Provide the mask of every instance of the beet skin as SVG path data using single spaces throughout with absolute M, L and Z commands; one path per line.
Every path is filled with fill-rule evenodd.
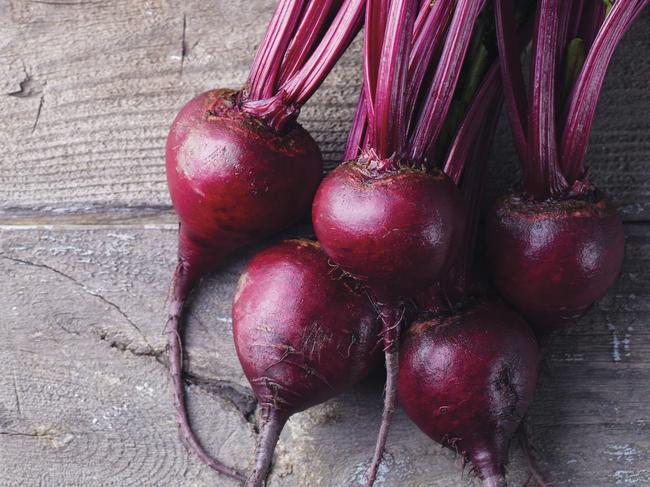
M 368 170 L 365 163 L 352 161 L 340 165 L 325 178 L 315 197 L 312 212 L 315 233 L 329 256 L 344 269 L 369 286 L 379 299 L 410 297 L 435 281 L 450 263 L 461 241 L 464 225 L 464 205 L 458 189 L 444 173 L 435 169 L 430 172 L 405 166 L 383 171 Z
M 483 302 L 455 314 L 413 324 L 404 334 L 400 354 L 400 369 L 398 383 L 398 395 L 401 406 L 418 427 L 435 441 L 463 456 L 464 460 L 470 460 L 486 486 L 494 487 L 506 485 L 504 479 L 509 443 L 532 399 L 538 370 L 539 354 L 536 340 L 529 326 L 519 315 L 497 302 Z
M 624 254 L 624 236 L 622 222 L 615 209 L 601 192 L 594 191 L 583 196 L 569 199 L 534 202 L 517 195 L 510 195 L 498 200 L 488 217 L 487 226 L 488 254 L 496 285 L 502 295 L 517 309 L 543 334 L 555 326 L 570 322 L 584 314 L 593 303 L 604 296 L 619 275 Z
M 233 322 L 236 350 L 244 371 L 258 399 L 261 430 L 255 469 L 247 484 L 251 486 L 263 485 L 272 457 L 273 450 L 283 426 L 292 414 L 326 401 L 362 379 L 376 362 L 380 340 L 379 335 L 380 325 L 374 309 L 364 293 L 359 291 L 354 282 L 332 265 L 318 243 L 306 240 L 293 240 L 281 243 L 259 253 L 251 260 L 239 281 L 233 305 Z
M 181 437 L 187 446 L 214 470 L 239 480 L 246 479 L 242 474 L 214 459 L 202 448 L 192 430 L 187 417 L 182 376 L 182 329 L 183 313 L 189 294 L 200 278 L 222 265 L 226 257 L 244 246 L 282 230 L 307 214 L 321 177 L 322 159 L 319 148 L 308 132 L 296 123 L 285 134 L 276 133 L 261 120 L 242 111 L 237 104 L 238 93 L 231 90 L 213 90 L 195 97 L 182 108 L 172 124 L 166 146 L 166 164 L 168 184 L 172 201 L 180 221 L 179 229 L 178 260 L 173 282 L 173 294 L 167 326 L 170 373 L 173 382 L 174 400 Z
M 286 228 L 307 214 L 322 174 L 322 158 L 319 148 L 309 133 L 297 123 L 285 134 L 278 134 L 258 119 L 240 110 L 237 105 L 238 92 L 221 89 L 203 93 L 187 103 L 174 120 L 167 140 L 166 153 L 167 177 L 172 202 L 180 220 L 179 258 L 193 264 L 211 267 L 218 266 L 224 257 L 235 250 Z M 196 270 L 205 274 L 205 267 Z

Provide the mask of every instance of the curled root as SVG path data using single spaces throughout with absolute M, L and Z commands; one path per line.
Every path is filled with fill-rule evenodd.
M 167 346 L 169 365 L 169 371 L 173 385 L 174 404 L 176 412 L 176 417 L 181 438 L 186 447 L 197 455 L 207 466 L 220 473 L 239 481 L 243 482 L 247 479 L 242 473 L 211 457 L 200 444 L 190 425 L 185 402 L 185 395 L 183 379 L 183 347 L 181 335 L 184 308 L 189 294 L 194 284 L 186 279 L 184 274 L 186 270 L 184 262 L 180 260 L 174 274 L 173 289 L 173 298 L 170 305 L 169 318 L 166 327 L 166 331 L 168 339 Z

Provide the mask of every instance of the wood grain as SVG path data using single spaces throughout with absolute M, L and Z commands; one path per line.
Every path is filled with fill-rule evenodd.
M 215 86 L 239 86 L 244 81 L 255 48 L 276 2 L 272 0 L 233 2 L 222 0 L 0 0 L 0 261 L 0 410 L 0 486 L 233 486 L 188 455 L 177 440 L 164 357 L 164 319 L 176 246 L 177 222 L 167 196 L 163 162 L 165 134 L 176 111 L 193 95 Z M 626 223 L 627 253 L 623 274 L 614 289 L 574 328 L 559 334 L 549 343 L 529 421 L 542 464 L 557 487 L 650 486 L 650 440 L 647 384 L 650 377 L 650 180 L 649 170 L 650 57 L 644 55 L 650 42 L 650 11 L 646 11 L 623 41 L 612 62 L 598 110 L 589 155 L 593 179 L 620 204 Z M 247 468 L 255 440 L 254 401 L 235 355 L 230 328 L 230 303 L 239 274 L 256 248 L 247 251 L 202 285 L 195 298 L 187 327 L 189 412 L 207 449 L 242 469 Z M 343 396 L 292 418 L 280 442 L 270 487 L 359 485 L 375 436 L 381 409 L 381 376 L 375 376 Z M 451 454 L 432 443 L 398 411 L 377 486 L 448 487 L 476 483 Z M 301 118 L 320 143 L 330 168 L 340 156 L 359 87 L 359 38 L 304 111 Z M 491 161 L 490 200 L 518 178 L 507 126 L 502 119 Z M 510 485 L 522 485 L 527 477 L 519 447 L 511 449 Z M 283 236 L 308 235 L 311 230 L 303 224 Z
M 177 110 L 193 95 L 216 86 L 240 87 L 246 76 L 257 43 L 272 12 L 274 0 L 248 2 L 210 1 L 51 1 L 6 0 L 0 7 L 3 25 L 0 35 L 0 113 L 0 188 L 2 208 L 70 208 L 142 206 L 169 207 L 163 163 L 163 148 L 167 130 Z M 649 57 L 640 54 L 650 45 L 650 11 L 644 13 L 623 41 L 612 62 L 597 113 L 589 154 L 593 179 L 619 203 L 627 220 L 649 220 L 650 202 L 650 178 L 645 168 L 650 157 L 650 122 Z M 360 80 L 359 38 L 303 112 L 301 120 L 319 142 L 329 165 L 339 162 Z M 502 123 L 492 161 L 492 196 L 516 181 L 516 165 L 507 127 Z
M 7 226 L 0 229 L 0 308 L 4 311 L 0 331 L 0 360 L 6 371 L 0 378 L 0 485 L 216 485 L 228 485 L 186 455 L 177 441 L 164 362 L 164 310 L 175 245 L 174 226 L 127 223 L 63 228 Z M 542 461 L 557 486 L 647 485 L 649 449 L 647 383 L 650 372 L 650 333 L 647 328 L 650 297 L 650 227 L 639 224 L 627 224 L 627 258 L 621 278 L 611 293 L 574 328 L 556 336 L 548 347 L 530 420 Z M 197 293 L 187 328 L 191 414 L 207 447 L 245 469 L 254 443 L 251 395 L 236 358 L 230 330 L 229 305 L 239 273 L 254 249 L 208 280 Z M 357 485 L 372 445 L 380 415 L 381 377 L 374 377 L 345 395 L 293 418 L 282 438 L 271 486 Z M 389 456 L 379 485 L 448 486 L 465 484 L 453 455 L 430 442 L 400 411 L 389 439 Z M 521 485 L 526 477 L 519 448 L 513 447 L 510 471 L 512 485 Z

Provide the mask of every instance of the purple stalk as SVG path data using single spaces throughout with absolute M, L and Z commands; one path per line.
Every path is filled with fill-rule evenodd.
M 567 41 L 570 41 L 578 36 L 579 34 L 580 23 L 582 18 L 585 5 L 585 0 L 573 0 L 569 23 L 569 27 L 567 33 Z
M 431 0 L 422 0 L 419 12 L 413 28 L 413 44 L 410 55 L 407 94 L 407 111 L 405 115 L 405 119 L 409 125 L 414 113 L 418 96 L 421 90 L 422 83 L 435 54 L 439 47 L 446 32 L 447 20 L 452 11 L 453 3 L 444 1 L 436 2 L 431 6 Z M 360 96 L 344 153 L 343 160 L 350 160 L 356 158 L 365 146 L 364 142 L 367 138 L 367 132 L 368 115 L 365 96 L 367 83 L 365 83 Z
M 374 129 L 375 95 L 383 36 L 387 20 L 388 10 L 388 1 L 376 1 L 368 0 L 366 7 L 364 35 L 364 82 L 363 87 L 365 94 L 367 116 L 368 118 L 368 125 L 367 134 L 374 134 Z
M 438 136 L 452 100 L 455 89 L 470 40 L 476 19 L 486 0 L 459 0 L 451 22 L 441 57 L 432 82 L 427 93 L 423 109 L 415 127 L 411 141 L 410 160 L 423 161 L 425 156 L 430 150 Z
M 536 23 L 537 29 L 533 44 L 532 75 L 530 109 L 528 123 L 528 151 L 523 170 L 524 174 L 523 190 L 537 200 L 542 200 L 559 195 L 567 186 L 559 167 L 557 149 L 555 119 L 555 79 L 559 22 L 559 0 L 539 0 Z
M 603 0 L 586 0 L 587 5 L 585 6 L 578 33 L 578 37 L 582 38 L 585 43 L 585 46 L 591 46 L 598 31 L 604 21 L 606 8 Z
M 343 157 L 343 161 L 348 161 L 356 159 L 360 154 L 363 148 L 365 148 L 364 141 L 367 125 L 367 114 L 365 96 L 365 90 L 362 89 L 360 93 L 351 129 L 349 133 Z
M 488 154 L 492 147 L 503 100 L 501 93 L 501 85 L 498 72 L 498 65 L 494 65 L 494 82 L 486 77 L 485 82 L 496 85 L 481 101 L 485 108 L 479 116 L 479 130 L 469 138 L 464 139 L 463 143 L 468 146 L 460 190 L 465 202 L 466 212 L 466 228 L 463 242 L 453 269 L 452 278 L 455 282 L 452 283 L 461 296 L 465 296 L 470 290 L 470 286 L 473 270 L 481 210 L 481 205 L 485 191 Z
M 302 105 L 312 96 L 361 28 L 364 5 L 364 0 L 344 0 L 335 17 L 317 47 L 302 67 L 277 90 L 275 94 L 269 98 L 257 101 L 244 101 L 242 109 L 265 120 L 272 127 L 278 131 L 284 130 L 297 116 Z
M 276 10 L 270 22 L 262 42 L 258 50 L 252 66 L 248 81 L 248 97 L 252 100 L 259 100 L 273 95 L 279 68 L 283 56 L 299 18 L 304 5 L 304 0 L 279 0 Z
M 472 141 L 478 138 L 485 124 L 485 118 L 493 108 L 491 101 L 497 98 L 501 90 L 501 82 L 499 74 L 499 64 L 497 60 L 489 69 L 476 92 L 460 126 L 457 131 L 447 155 L 443 170 L 457 186 L 460 182 L 466 162 L 473 151 Z
M 301 106 L 309 99 L 320 85 L 361 28 L 364 5 L 364 0 L 345 0 L 317 48 L 302 68 L 282 86 L 281 90 L 286 92 L 288 98 L 294 104 Z
M 527 135 L 526 131 L 527 109 L 527 99 L 521 65 L 521 46 L 517 41 L 517 37 L 515 21 L 513 0 L 495 0 L 496 34 L 499 53 L 506 109 L 510 124 L 515 146 L 521 161 L 525 161 L 527 152 Z
M 565 52 L 566 45 L 571 38 L 568 37 L 570 28 L 571 17 L 571 13 L 573 8 L 573 2 L 568 2 L 564 1 L 559 3 L 559 22 L 557 38 L 557 56 L 558 54 L 557 66 L 562 66 Z
M 572 30 L 571 20 L 571 14 L 573 7 L 573 2 L 566 2 L 560 2 L 559 9 L 559 19 L 558 34 L 556 48 L 556 62 L 557 74 L 555 77 L 556 109 L 556 114 L 561 113 L 562 108 L 562 104 L 565 98 L 563 91 L 564 85 L 564 78 L 562 75 L 562 69 L 565 65 L 568 44 L 571 39 L 569 37 L 569 30 Z M 556 130 L 560 130 L 559 126 Z
M 433 6 L 435 6 L 435 2 L 432 7 L 432 4 L 431 0 L 421 0 L 419 10 L 414 24 L 413 33 L 413 37 L 416 38 L 419 36 L 426 20 Z
M 405 118 L 406 100 L 406 89 L 412 34 L 418 0 L 392 0 L 389 7 L 386 27 L 382 45 L 376 84 L 374 118 L 370 135 L 371 146 L 375 149 L 378 156 L 382 159 L 390 158 L 394 153 L 402 157 L 406 148 L 406 122 Z
M 596 36 L 592 46 L 587 55 L 584 65 L 572 90 L 568 104 L 566 122 L 561 143 L 561 158 L 563 169 L 569 183 L 573 183 L 584 174 L 584 160 L 599 94 L 603 83 L 607 68 L 616 47 L 631 24 L 650 0 L 619 0 L 614 3 L 613 7 Z
M 422 15 L 421 25 L 413 35 L 413 45 L 410 58 L 407 107 L 406 119 L 409 123 L 410 132 L 410 123 L 413 117 L 426 73 L 433 62 L 433 58 L 440 48 L 453 7 L 453 2 L 443 1 L 436 1 L 431 8 L 428 3 L 426 15 Z
M 300 69 L 318 41 L 324 25 L 331 13 L 331 8 L 334 0 L 312 0 L 308 2 L 301 20 L 289 45 L 281 65 L 278 83 L 281 85 L 284 83 Z

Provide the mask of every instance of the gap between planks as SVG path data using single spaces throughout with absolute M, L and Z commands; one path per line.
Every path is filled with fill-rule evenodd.
M 178 226 L 178 218 L 172 206 L 109 207 L 90 207 L 29 209 L 17 208 L 0 209 L 0 231 L 45 229 L 61 231 L 79 229 L 132 228 L 136 229 L 175 230 Z M 650 225 L 650 219 L 644 218 L 631 218 L 627 215 L 623 215 L 625 225 Z

